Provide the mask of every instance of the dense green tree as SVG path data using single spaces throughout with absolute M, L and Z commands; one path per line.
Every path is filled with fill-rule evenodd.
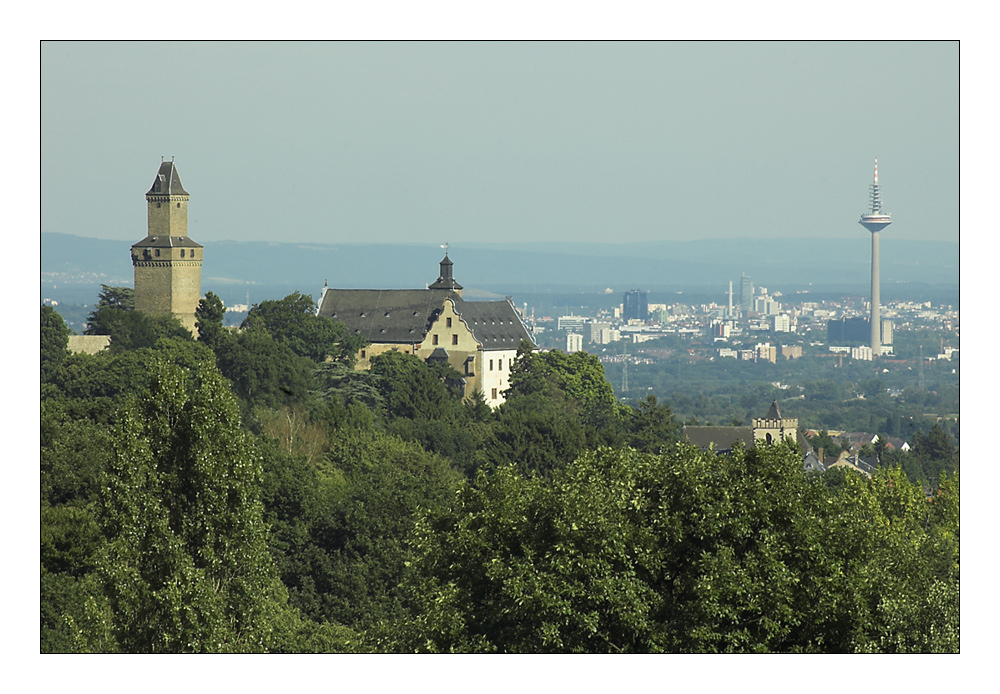
M 199 302 L 196 312 L 196 327 L 198 334 L 198 339 L 210 347 L 217 345 L 222 336 L 224 330 L 223 323 L 225 312 L 225 308 L 221 299 L 210 290 Z
M 51 373 L 69 354 L 67 348 L 69 331 L 60 315 L 50 306 L 42 305 L 40 314 L 40 354 L 41 380 L 45 382 Z
M 318 363 L 329 357 L 353 364 L 359 349 L 364 346 L 364 341 L 357 336 L 348 334 L 341 323 L 316 315 L 316 305 L 312 298 L 296 291 L 280 300 L 267 300 L 251 307 L 241 327 L 246 328 L 259 325 L 265 327 L 275 340 L 287 346 L 297 355 L 309 358 Z
M 656 396 L 649 394 L 632 410 L 626 424 L 628 431 L 627 443 L 631 447 L 643 452 L 659 453 L 663 448 L 680 440 L 681 426 L 675 419 L 669 405 L 658 403 Z
M 261 459 L 240 426 L 237 405 L 220 373 L 207 364 L 200 369 L 193 383 L 176 367 L 162 363 L 152 368 L 149 394 L 122 409 L 112 437 L 113 455 L 102 487 L 100 523 L 108 541 L 98 555 L 97 569 L 90 577 L 87 615 L 76 624 L 77 645 L 83 650 L 134 652 L 261 652 L 271 647 L 273 623 L 280 618 L 286 597 L 269 554 L 260 498 Z
M 448 386 L 460 377 L 449 365 L 431 365 L 415 356 L 394 351 L 390 351 L 378 355 L 371 360 L 371 371 L 373 381 L 385 404 L 385 414 L 391 418 L 418 419 L 438 419 L 461 406 L 461 394 L 458 388 Z
M 272 529 L 272 550 L 293 604 L 307 617 L 318 622 L 340 623 L 360 630 L 375 620 L 399 615 L 401 603 L 397 588 L 407 559 L 406 541 L 421 511 L 440 509 L 449 503 L 461 478 L 446 461 L 421 449 L 418 445 L 370 428 L 346 428 L 332 438 L 325 460 L 316 467 L 273 448 L 265 448 L 265 502 Z M 357 404 L 350 409 L 368 412 Z
M 918 490 L 899 473 L 870 482 L 859 475 L 846 475 L 840 488 L 818 484 L 801 472 L 800 454 L 794 447 L 782 444 L 719 456 L 681 445 L 660 456 L 625 450 L 591 452 L 547 478 L 523 476 L 509 465 L 465 488 L 453 510 L 428 516 L 414 538 L 415 556 L 404 582 L 411 612 L 402 623 L 385 623 L 380 633 L 380 646 L 387 650 L 449 652 L 756 652 L 908 650 L 957 650 L 957 545 L 946 531 L 938 541 L 915 520 L 930 518 Z M 918 639 L 921 628 L 933 637 Z
M 170 314 L 152 315 L 126 308 L 107 305 L 98 307 L 89 319 L 85 334 L 92 335 L 107 335 L 111 337 L 110 350 L 116 353 L 148 347 L 154 347 L 160 338 L 174 338 L 191 341 L 192 336 L 176 317 Z
M 275 340 L 263 325 L 257 324 L 228 335 L 216 344 L 215 351 L 219 370 L 231 381 L 235 393 L 247 404 L 275 407 L 304 399 L 314 384 L 313 377 L 314 363 L 306 357 L 296 355 L 288 346 Z
M 572 462 L 587 446 L 585 429 L 577 417 L 568 415 L 565 410 L 550 399 L 539 393 L 514 397 L 505 402 L 498 410 L 496 423 L 492 426 L 492 435 L 486 444 L 485 457 L 494 468 L 513 463 L 522 474 L 530 475 L 549 473 Z

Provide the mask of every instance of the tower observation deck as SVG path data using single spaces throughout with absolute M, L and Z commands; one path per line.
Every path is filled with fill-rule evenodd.
M 870 339 L 873 356 L 877 358 L 881 355 L 881 329 L 879 283 L 879 232 L 892 223 L 890 214 L 882 211 L 882 206 L 876 156 L 873 182 L 870 188 L 870 210 L 860 216 L 859 223 L 872 234 L 871 296 Z

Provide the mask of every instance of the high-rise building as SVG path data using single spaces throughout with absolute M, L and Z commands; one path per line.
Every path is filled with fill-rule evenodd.
M 870 345 L 873 357 L 877 358 L 881 353 L 881 329 L 879 283 L 879 232 L 891 223 L 890 214 L 881 211 L 881 200 L 876 157 L 875 162 L 873 183 L 870 187 L 870 210 L 866 213 L 862 214 L 859 223 L 867 229 L 872 234 L 871 282 Z
M 151 189 L 146 193 L 148 230 L 146 237 L 131 247 L 131 257 L 134 268 L 134 309 L 151 314 L 173 314 L 191 333 L 195 331 L 195 312 L 201 297 L 200 278 L 204 247 L 187 237 L 189 193 L 182 186 L 175 163 L 162 161 Z
M 644 321 L 648 319 L 648 309 L 647 292 L 638 289 L 625 292 L 623 303 L 623 314 L 622 319 L 625 321 L 635 319 Z
M 566 337 L 566 353 L 571 354 L 582 351 L 583 347 L 583 337 L 581 334 L 569 333 Z
M 741 278 L 740 295 L 740 304 L 743 311 L 745 313 L 753 309 L 753 299 L 754 289 L 752 279 L 744 274 L 743 274 Z

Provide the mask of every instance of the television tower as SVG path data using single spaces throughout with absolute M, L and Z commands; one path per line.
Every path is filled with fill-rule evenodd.
M 876 156 L 873 182 L 870 188 L 870 211 L 861 215 L 859 223 L 872 233 L 871 296 L 870 337 L 872 354 L 874 358 L 881 356 L 881 329 L 879 283 L 879 232 L 891 223 L 890 215 L 881 211 L 881 201 Z

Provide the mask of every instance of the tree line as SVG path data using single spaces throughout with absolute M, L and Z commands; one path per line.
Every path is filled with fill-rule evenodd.
M 463 399 L 459 373 L 397 352 L 382 354 L 364 372 L 353 369 L 360 342 L 335 322 L 315 315 L 312 298 L 297 293 L 253 306 L 239 331 L 222 328 L 222 302 L 209 292 L 198 307 L 196 339 L 174 319 L 134 312 L 129 290 L 105 288 L 87 330 L 112 336 L 109 349 L 96 355 L 68 353 L 66 324 L 50 306 L 41 308 L 41 651 L 52 652 L 938 652 L 959 649 L 959 479 L 956 458 L 930 500 L 900 466 L 886 466 L 871 480 L 847 472 L 805 475 L 797 449 L 780 445 L 717 456 L 680 443 L 680 427 L 669 407 L 652 397 L 630 404 L 617 400 L 597 358 L 585 354 L 537 353 L 521 345 L 505 404 L 493 411 L 480 395 Z

